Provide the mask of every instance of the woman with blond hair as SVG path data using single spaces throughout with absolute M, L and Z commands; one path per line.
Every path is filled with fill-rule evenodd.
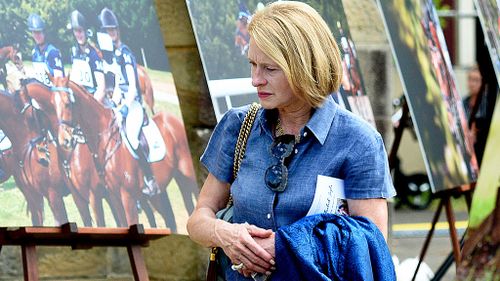
M 379 228 L 381 241 L 385 244 L 388 220 L 386 199 L 395 195 L 389 172 L 386 154 L 381 136 L 373 127 L 358 117 L 336 105 L 330 94 L 338 91 L 342 75 L 341 59 L 338 47 L 327 24 L 313 8 L 301 2 L 282 1 L 271 4 L 256 12 L 249 25 L 250 40 L 248 58 L 251 69 L 252 85 L 257 88 L 259 101 L 262 107 L 257 113 L 247 141 L 246 151 L 236 178 L 232 175 L 234 152 L 239 130 L 249 106 L 230 109 L 215 128 L 201 161 L 210 172 L 201 190 L 197 206 L 188 222 L 188 229 L 191 239 L 204 246 L 221 248 L 231 262 L 223 269 L 226 280 L 246 280 L 250 277 L 271 276 L 290 269 L 280 265 L 280 256 L 276 255 L 277 231 L 295 224 L 306 216 L 311 206 L 315 192 L 319 175 L 343 180 L 350 216 L 367 216 Z M 224 208 L 231 194 L 234 213 L 232 223 L 216 218 L 216 212 Z

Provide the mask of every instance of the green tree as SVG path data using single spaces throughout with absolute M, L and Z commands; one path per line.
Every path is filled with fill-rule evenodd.
M 120 26 L 122 41 L 130 47 L 137 57 L 138 62 L 142 63 L 141 48 L 144 48 L 150 66 L 159 69 L 166 69 L 168 64 L 166 56 L 162 37 L 157 18 L 154 4 L 152 0 L 144 1 L 131 0 L 127 1 L 109 0 L 77 0 L 67 1 L 45 0 L 0 0 L 0 17 L 4 24 L 0 26 L 0 41 L 4 44 L 18 43 L 25 60 L 29 60 L 34 43 L 27 27 L 27 19 L 30 13 L 38 13 L 46 23 L 46 30 L 47 40 L 58 48 L 62 53 L 64 63 L 69 63 L 70 57 L 70 49 L 74 42 L 72 32 L 67 28 L 71 11 L 77 9 L 84 14 L 93 33 L 99 30 L 100 24 L 98 17 L 99 12 L 105 7 L 112 9 L 117 16 Z
M 234 45 L 234 37 L 236 26 L 236 22 L 238 11 L 238 5 L 237 1 L 214 0 L 190 0 L 188 3 L 190 10 L 199 48 L 200 48 L 206 69 L 207 74 L 210 80 L 223 79 L 241 77 L 249 77 L 249 67 L 246 57 L 240 55 L 238 50 Z
M 188 0 L 188 5 L 192 19 L 193 25 L 206 70 L 209 80 L 213 80 L 233 78 L 250 77 L 250 69 L 246 56 L 241 56 L 239 48 L 234 46 L 234 39 L 239 8 L 240 1 L 247 6 L 250 13 L 254 13 L 259 3 L 266 5 L 272 1 L 247 0 L 235 0 L 231 1 L 221 0 Z M 309 1 L 302 1 L 309 4 L 314 8 L 322 15 L 333 30 L 336 24 L 336 20 L 343 15 L 343 10 L 336 7 L 342 5 L 340 0 L 333 3 L 327 0 L 311 0 Z

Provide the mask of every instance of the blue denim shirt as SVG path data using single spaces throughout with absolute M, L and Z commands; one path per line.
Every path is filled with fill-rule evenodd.
M 234 149 L 239 130 L 249 106 L 230 109 L 223 117 L 215 129 L 200 162 L 220 181 L 230 183 L 234 202 L 234 211 L 233 222 L 238 223 L 247 222 L 266 229 L 276 231 L 279 227 L 293 223 L 306 215 L 313 200 L 318 175 L 322 175 L 344 179 L 346 197 L 352 199 L 375 198 L 388 198 L 395 195 L 388 166 L 387 156 L 381 136 L 372 126 L 352 113 L 337 106 L 332 97 L 328 97 L 320 108 L 316 108 L 311 118 L 301 132 L 301 140 L 295 147 L 294 154 L 288 166 L 289 173 L 287 189 L 282 193 L 276 193 L 268 189 L 264 181 L 264 175 L 267 168 L 277 162 L 270 154 L 269 148 L 273 140 L 271 121 L 272 112 L 261 108 L 258 112 L 247 143 L 246 152 L 236 180 L 232 177 Z
M 269 148 L 273 140 L 271 125 L 275 118 L 272 111 L 260 109 L 257 115 L 248 140 L 245 154 L 236 181 L 232 176 L 234 151 L 239 130 L 249 106 L 230 109 L 223 117 L 215 129 L 200 162 L 220 181 L 230 183 L 234 202 L 233 222 L 238 223 L 247 222 L 262 228 L 276 230 L 281 227 L 291 224 L 306 216 L 314 196 L 318 174 L 344 179 L 346 197 L 352 199 L 375 198 L 388 198 L 395 195 L 388 166 L 387 156 L 381 136 L 372 126 L 352 113 L 337 106 L 332 97 L 328 97 L 320 108 L 316 108 L 311 118 L 301 132 L 301 140 L 295 147 L 294 154 L 288 166 L 289 171 L 287 189 L 281 193 L 275 193 L 268 189 L 264 181 L 264 175 L 267 168 L 277 162 L 270 154 Z M 226 272 L 227 280 L 252 280 L 228 268 Z

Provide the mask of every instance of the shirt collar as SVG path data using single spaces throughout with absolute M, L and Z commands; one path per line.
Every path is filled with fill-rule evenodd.
M 272 134 L 270 126 L 267 124 L 269 124 L 268 120 L 270 113 L 268 110 L 264 109 L 258 111 L 256 118 L 259 122 L 258 131 L 261 136 L 265 133 L 272 137 Z
M 338 108 L 336 104 L 331 95 L 329 95 L 320 107 L 316 108 L 311 118 L 306 125 L 306 126 L 322 145 L 323 145 L 327 137 L 331 127 Z
M 329 132 L 335 115 L 337 111 L 338 107 L 333 99 L 332 95 L 329 95 L 320 107 L 314 109 L 315 111 L 305 127 L 309 129 L 319 142 L 323 145 L 327 137 Z M 264 132 L 272 136 L 271 128 L 270 128 L 268 120 L 272 113 L 267 110 L 259 110 L 256 118 L 259 122 L 258 130 L 261 136 Z

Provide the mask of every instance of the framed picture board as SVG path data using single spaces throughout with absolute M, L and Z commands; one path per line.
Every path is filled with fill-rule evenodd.
M 198 189 L 176 91 L 153 1 L 96 1 L 74 0 L 57 3 L 50 1 L 12 1 L 0 0 L 1 11 L 0 40 L 2 51 L 12 55 L 3 61 L 6 77 L 1 96 L 13 108 L 2 107 L 0 126 L 1 131 L 0 198 L 3 208 L 0 218 L 0 226 L 56 226 L 68 222 L 75 222 L 81 226 L 97 226 L 110 227 L 142 224 L 147 228 L 169 228 L 175 233 L 186 233 L 186 222 L 196 203 Z M 63 136 L 66 131 L 72 138 Z M 64 76 L 66 80 L 52 77 Z
M 408 0 L 400 1 L 378 0 L 378 5 L 383 17 L 385 26 L 409 107 L 433 192 L 437 192 L 461 186 L 476 181 L 478 171 L 478 167 L 468 130 L 466 118 L 460 96 L 457 89 L 453 70 L 441 27 L 432 0 Z
M 255 89 L 251 84 L 250 67 L 247 57 L 247 51 L 250 38 L 246 29 L 253 13 L 272 1 L 238 0 L 216 2 L 205 0 L 186 0 L 188 7 L 205 73 L 217 118 L 219 120 L 228 109 L 234 106 L 241 106 L 258 100 Z M 338 43 L 343 58 L 342 62 L 344 73 L 342 85 L 337 93 L 332 93 L 335 100 L 343 107 L 359 115 L 371 124 L 375 125 L 373 114 L 369 100 L 365 90 L 363 80 L 359 66 L 356 48 L 350 34 L 342 3 L 340 0 L 330 1 L 309 0 L 304 2 L 310 5 L 320 13 L 329 26 Z
M 485 38 L 486 44 L 488 48 L 490 56 L 496 76 L 498 82 L 500 75 L 500 37 L 499 28 L 500 30 L 499 21 L 499 8 L 497 0 L 474 0 L 475 7 L 478 14 Z

